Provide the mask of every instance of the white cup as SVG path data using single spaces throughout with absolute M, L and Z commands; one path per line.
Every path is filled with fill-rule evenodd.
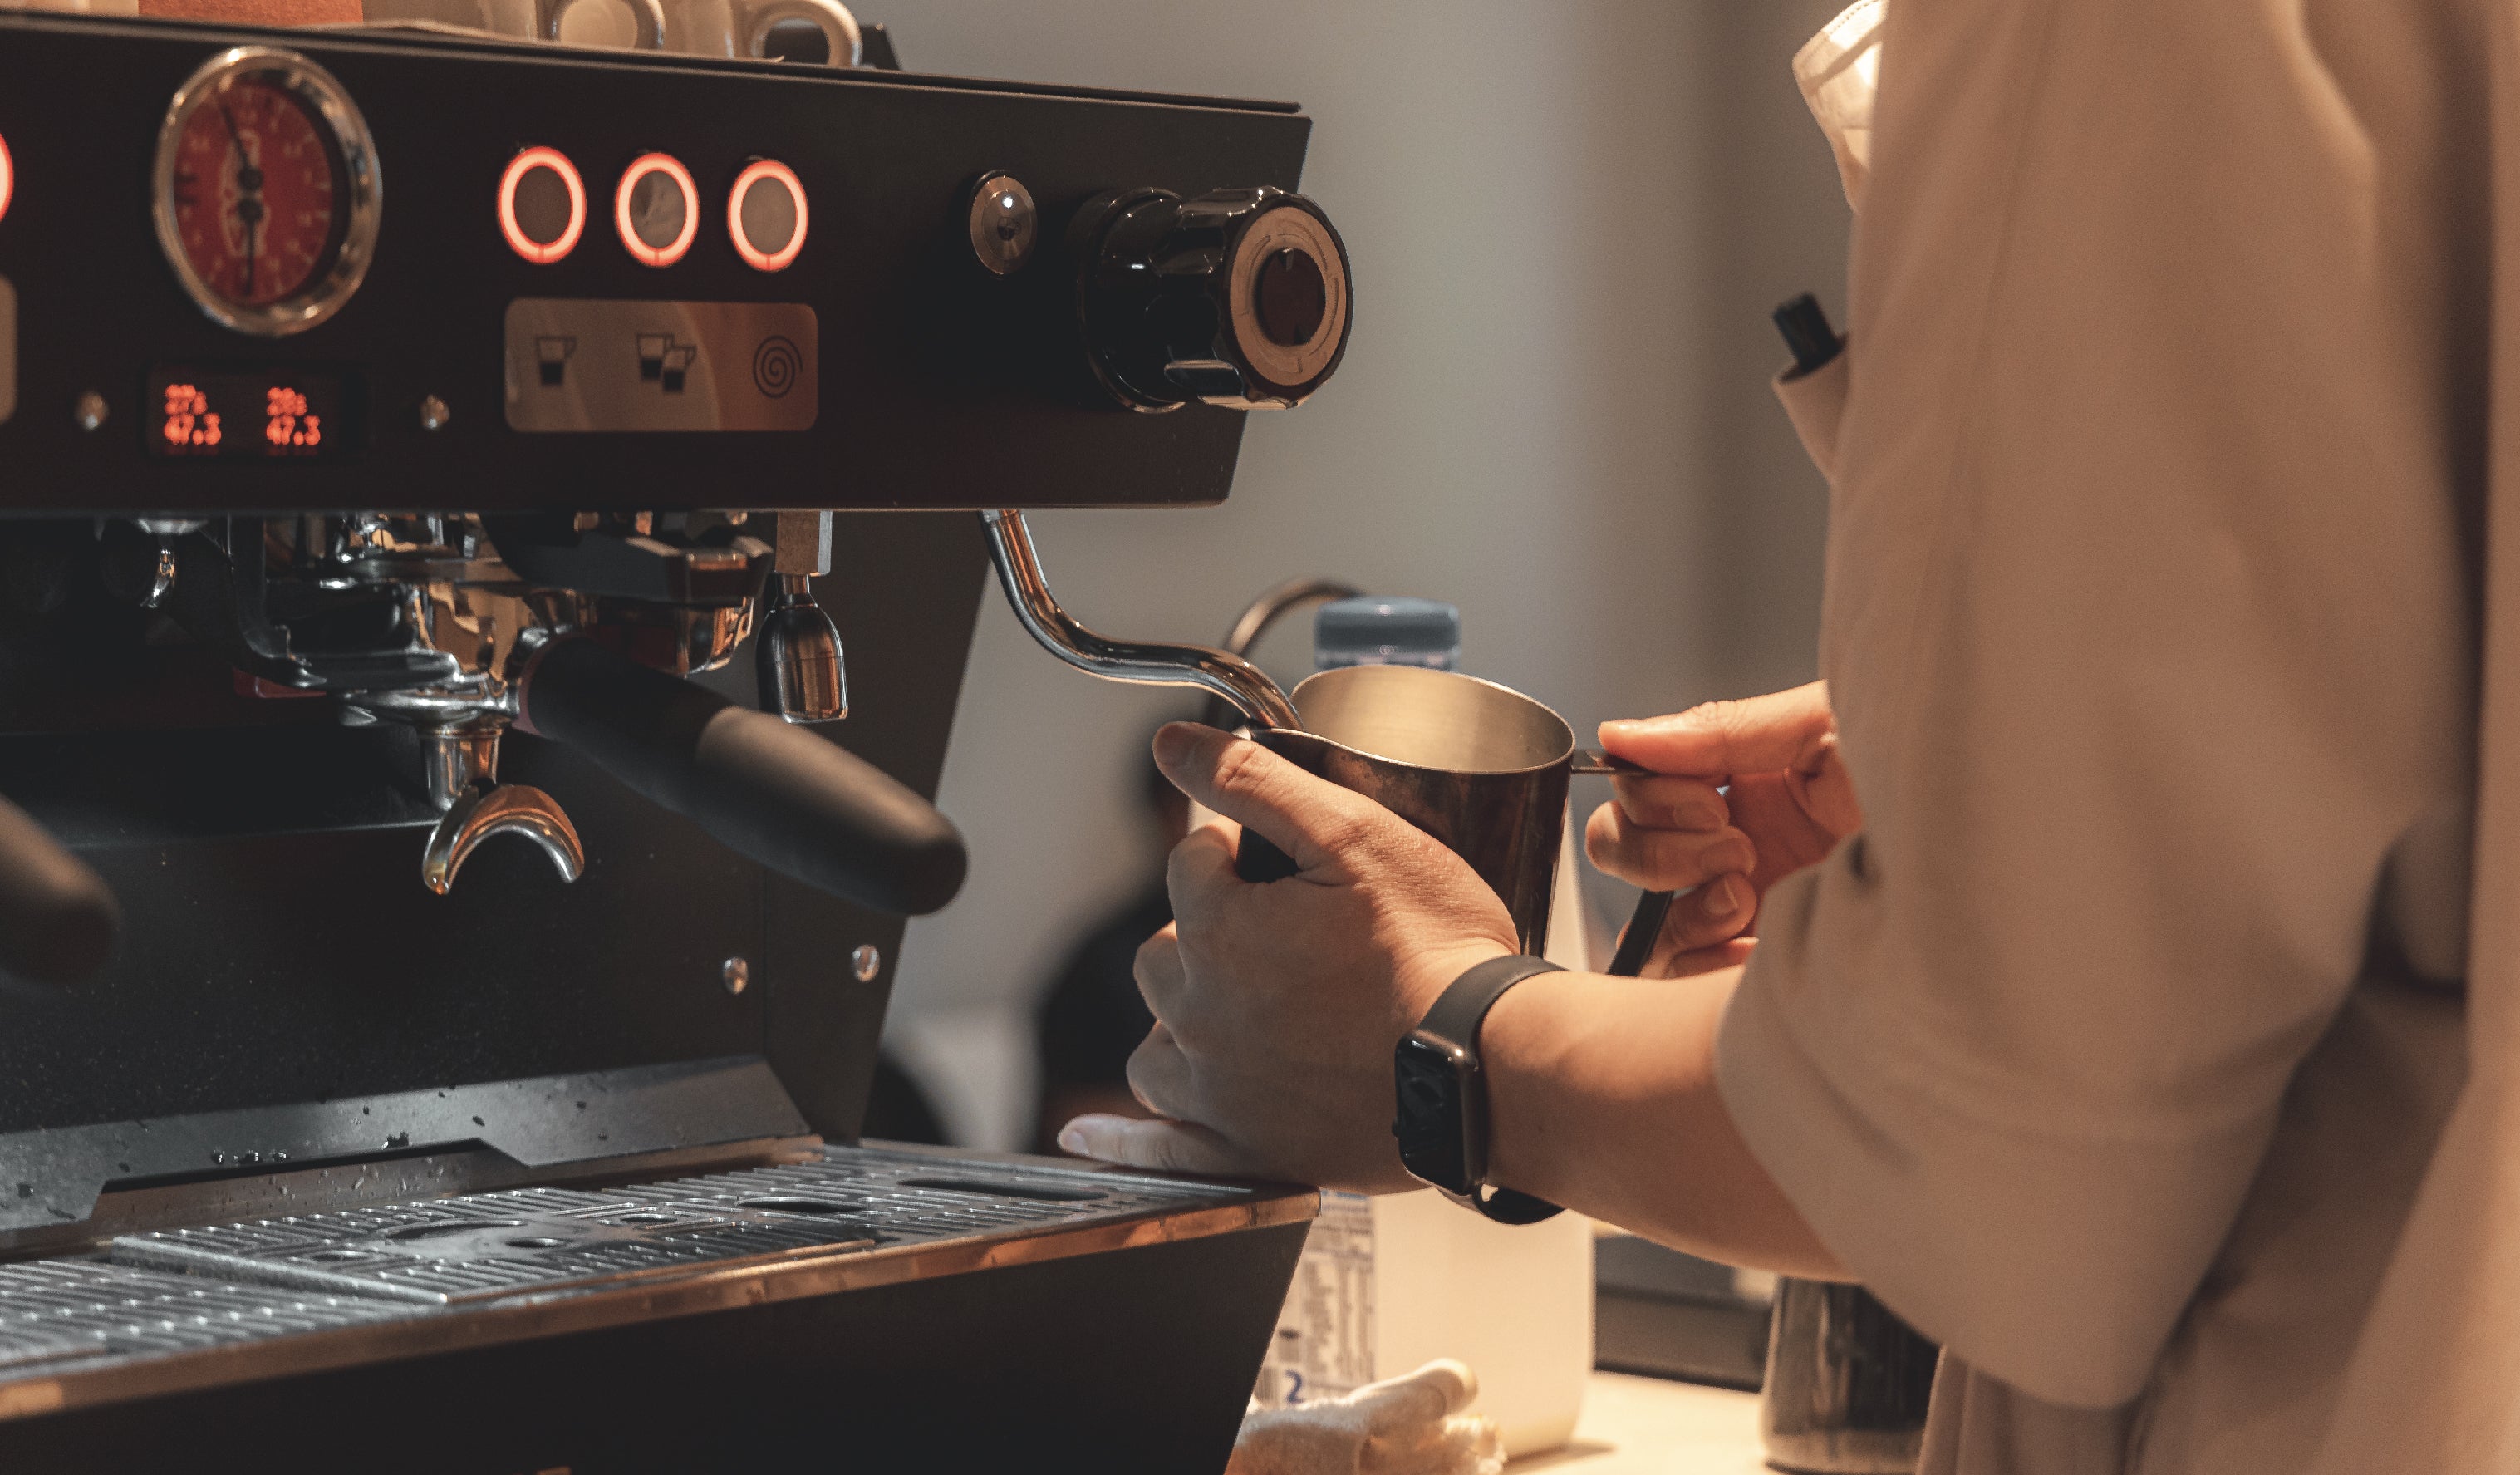
M 831 65 L 854 67 L 863 59 L 862 33 L 853 15 L 840 0 L 364 0 L 363 15 L 368 22 L 418 22 L 573 45 L 672 51 L 706 56 L 767 60 L 772 29 L 787 21 L 808 22 L 823 32 Z
M 370 24 L 419 24 L 576 45 L 662 49 L 666 20 L 660 0 L 364 0 L 361 17 Z
M 855 67 L 862 61 L 863 41 L 857 20 L 841 0 L 665 0 L 663 49 L 692 54 L 743 59 L 768 59 L 771 30 L 782 22 L 800 22 L 814 25 L 825 37 L 829 66 Z M 593 4 L 597 0 L 576 0 L 580 4 Z

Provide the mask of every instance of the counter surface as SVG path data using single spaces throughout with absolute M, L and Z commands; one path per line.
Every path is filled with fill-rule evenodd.
M 1582 1475 L 1772 1475 L 1763 1458 L 1759 1431 L 1759 1400 L 1756 1394 L 1598 1370 L 1589 1379 L 1584 1409 L 1572 1443 L 1563 1450 L 1513 1461 L 1508 1468 L 1514 1475 L 1543 1471 Z

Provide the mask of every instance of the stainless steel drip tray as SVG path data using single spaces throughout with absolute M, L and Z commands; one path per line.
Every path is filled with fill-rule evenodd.
M 8 1381 L 69 1364 L 197 1353 L 292 1334 L 330 1331 L 407 1317 L 410 1309 L 388 1302 L 324 1295 L 307 1296 L 123 1268 L 91 1260 L 66 1260 L 0 1266 L 0 1417 L 58 1407 L 45 1384 L 35 1384 L 32 1396 Z
M 868 1249 L 1161 1207 L 1190 1185 L 1137 1183 L 1089 1174 L 1009 1168 L 864 1149 L 825 1149 L 820 1160 L 602 1189 L 535 1187 L 117 1236 L 108 1256 L 116 1265 L 345 1295 L 452 1306 Z
M 647 1202 L 624 1193 L 536 1188 L 412 1205 L 369 1208 L 118 1237 L 110 1244 L 112 1263 L 279 1286 L 447 1306 L 781 1259 L 863 1249 L 876 1243 L 861 1214 L 824 1200 L 758 1198 L 770 1208 L 707 1201 Z
M 870 1147 L 826 1147 L 803 1161 L 604 1188 L 529 1187 L 122 1235 L 95 1253 L 0 1265 L 0 1419 L 177 1391 L 740 1307 L 1309 1219 L 1315 1207 L 1310 1190 L 1192 1183 L 1032 1160 Z

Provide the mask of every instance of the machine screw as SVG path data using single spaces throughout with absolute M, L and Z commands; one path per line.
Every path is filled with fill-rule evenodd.
M 109 404 L 99 392 L 91 389 L 80 393 L 74 404 L 74 421 L 82 431 L 93 433 L 102 426 L 109 415 Z
M 424 397 L 419 406 L 419 418 L 422 428 L 433 432 L 443 428 L 451 419 L 451 410 L 444 400 L 432 394 Z
M 1028 261 L 1036 241 L 1039 223 L 1036 203 L 1025 186 L 1010 174 L 993 170 L 974 184 L 968 214 L 968 240 L 980 265 L 999 277 L 1012 274 Z
M 881 967 L 881 956 L 878 949 L 872 945 L 859 945 L 850 955 L 850 969 L 857 981 L 864 983 L 874 981 Z
M 739 996 L 744 993 L 749 984 L 749 965 L 747 960 L 740 956 L 727 958 L 722 966 L 722 978 L 726 992 L 731 996 Z

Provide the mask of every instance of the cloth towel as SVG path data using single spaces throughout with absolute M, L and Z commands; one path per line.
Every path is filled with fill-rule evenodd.
M 1437 1360 L 1408 1374 L 1371 1384 L 1336 1398 L 1278 1409 L 1251 1405 L 1227 1468 L 1227 1475 L 1502 1475 L 1505 1457 L 1496 1420 L 1461 1412 L 1477 1395 L 1473 1370 L 1456 1360 Z

